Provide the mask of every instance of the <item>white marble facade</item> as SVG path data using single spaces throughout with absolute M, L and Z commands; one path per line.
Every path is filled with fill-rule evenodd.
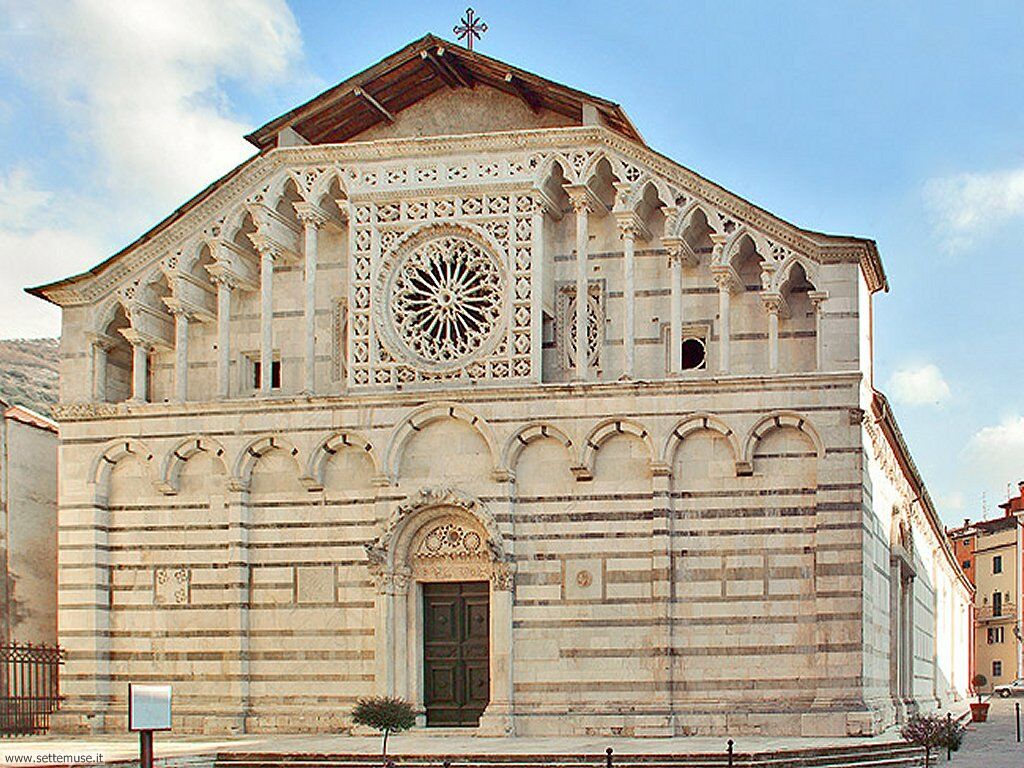
M 792 226 L 588 116 L 574 123 L 506 92 L 479 86 L 441 90 L 348 141 L 306 144 L 287 133 L 142 239 L 85 275 L 33 290 L 63 307 L 60 478 L 60 641 L 68 649 L 62 729 L 123 728 L 127 681 L 172 682 L 178 728 L 191 731 L 337 731 L 357 697 L 389 692 L 423 705 L 422 583 L 486 579 L 490 586 L 490 695 L 479 733 L 683 735 L 697 733 L 872 734 L 912 710 L 947 705 L 965 696 L 969 592 L 884 402 L 872 389 L 870 302 L 886 283 L 873 241 L 819 234 Z M 438 531 L 454 531 L 451 546 L 438 546 Z

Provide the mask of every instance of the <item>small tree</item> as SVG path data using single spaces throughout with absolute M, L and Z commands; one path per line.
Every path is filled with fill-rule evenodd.
M 913 715 L 902 728 L 900 732 L 902 737 L 909 742 L 924 748 L 926 752 L 925 761 L 925 768 L 931 766 L 930 757 L 932 750 L 947 745 L 948 729 L 944 718 L 933 715 Z
M 352 719 L 354 723 L 367 726 L 381 732 L 383 736 L 382 751 L 382 758 L 386 766 L 387 760 L 387 745 L 388 737 L 391 732 L 400 732 L 412 728 L 415 724 L 415 716 L 412 705 L 403 699 L 395 697 L 370 697 L 358 700 L 352 714 Z
M 965 725 L 954 719 L 948 713 L 946 718 L 943 722 L 943 729 L 941 746 L 946 748 L 949 752 L 956 751 L 960 748 L 966 729 Z
M 988 680 L 984 675 L 979 673 L 974 676 L 971 681 L 978 695 L 978 703 L 982 703 L 982 693 L 981 689 L 988 685 Z

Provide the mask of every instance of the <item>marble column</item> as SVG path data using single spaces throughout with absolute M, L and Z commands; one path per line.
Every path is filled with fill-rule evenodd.
M 272 378 L 273 350 L 273 276 L 274 252 L 271 248 L 265 247 L 260 249 L 260 309 L 261 329 L 260 360 L 261 366 L 259 387 L 261 394 L 267 395 L 271 392 Z
M 671 343 L 670 356 L 670 372 L 674 374 L 682 372 L 682 329 L 683 317 L 682 286 L 683 262 L 680 254 L 670 256 L 671 301 L 670 324 L 670 339 Z
M 132 347 L 132 387 L 131 402 L 143 402 L 147 401 L 148 365 L 151 345 L 136 334 L 133 333 L 130 337 L 126 335 Z
M 315 354 L 316 350 L 315 335 L 316 285 L 318 258 L 318 230 L 327 222 L 327 217 L 321 210 L 309 203 L 296 203 L 295 208 L 299 219 L 304 225 L 304 251 L 305 265 L 304 288 L 304 379 L 303 393 L 311 396 L 315 391 Z
M 544 223 L 545 213 L 543 204 L 539 201 L 534 203 L 534 210 L 532 218 L 531 245 L 531 374 L 534 381 L 541 382 L 543 378 L 543 307 L 545 286 L 544 281 Z
M 107 372 L 108 354 L 115 344 L 114 340 L 102 334 L 94 334 L 90 339 L 92 355 L 92 397 L 94 401 L 101 402 L 107 400 Z
M 828 294 L 823 291 L 811 291 L 808 295 L 814 309 L 815 325 L 815 370 L 822 370 L 824 365 L 824 351 L 822 325 L 823 306 Z
M 514 579 L 511 563 L 497 562 L 491 577 L 490 604 L 490 701 L 480 721 L 481 733 L 492 736 L 507 736 L 513 734 L 513 673 L 512 614 Z
M 174 318 L 175 338 L 174 384 L 175 398 L 176 402 L 185 402 L 188 398 L 188 342 L 189 314 L 184 307 L 179 306 L 170 310 Z
M 730 369 L 730 324 L 731 296 L 734 286 L 734 280 L 729 267 L 723 270 L 714 272 L 714 277 L 719 293 L 719 368 L 721 373 L 728 373 Z
M 217 336 L 218 340 L 217 361 L 217 395 L 220 400 L 230 398 L 230 328 L 231 300 L 234 283 L 226 274 L 222 273 L 215 277 L 217 285 Z
M 763 295 L 762 299 L 766 310 L 768 322 L 768 369 L 773 373 L 778 371 L 779 363 L 779 316 L 782 304 L 782 296 L 774 295 Z
M 635 370 L 635 244 L 637 229 L 633 224 L 620 222 L 619 227 L 623 245 L 624 260 L 623 273 L 623 378 L 630 379 L 634 378 Z

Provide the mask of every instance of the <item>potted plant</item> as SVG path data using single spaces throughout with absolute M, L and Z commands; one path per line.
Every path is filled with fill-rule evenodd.
M 907 741 L 925 749 L 925 768 L 931 768 L 930 758 L 932 750 L 945 746 L 951 746 L 951 738 L 950 729 L 945 718 L 934 715 L 918 715 L 911 716 L 901 729 L 900 734 Z
M 400 732 L 412 728 L 415 724 L 415 716 L 412 705 L 403 699 L 395 697 L 371 697 L 359 699 L 352 713 L 352 719 L 353 723 L 367 726 L 381 732 L 383 736 L 382 753 L 383 765 L 388 766 L 387 753 L 387 747 L 388 737 L 391 732 Z
M 972 718 L 972 722 L 986 722 L 990 703 L 982 701 L 982 693 L 981 689 L 988 684 L 987 678 L 981 674 L 976 674 L 971 681 L 978 695 L 978 701 L 970 704 Z

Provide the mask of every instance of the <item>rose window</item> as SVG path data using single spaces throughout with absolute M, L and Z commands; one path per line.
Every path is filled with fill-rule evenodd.
M 445 365 L 461 361 L 485 345 L 500 325 L 503 307 L 503 281 L 499 265 L 480 245 L 460 236 L 448 235 L 429 240 L 413 248 L 397 265 L 388 291 L 388 305 L 392 326 L 400 343 L 416 356 L 431 363 Z

